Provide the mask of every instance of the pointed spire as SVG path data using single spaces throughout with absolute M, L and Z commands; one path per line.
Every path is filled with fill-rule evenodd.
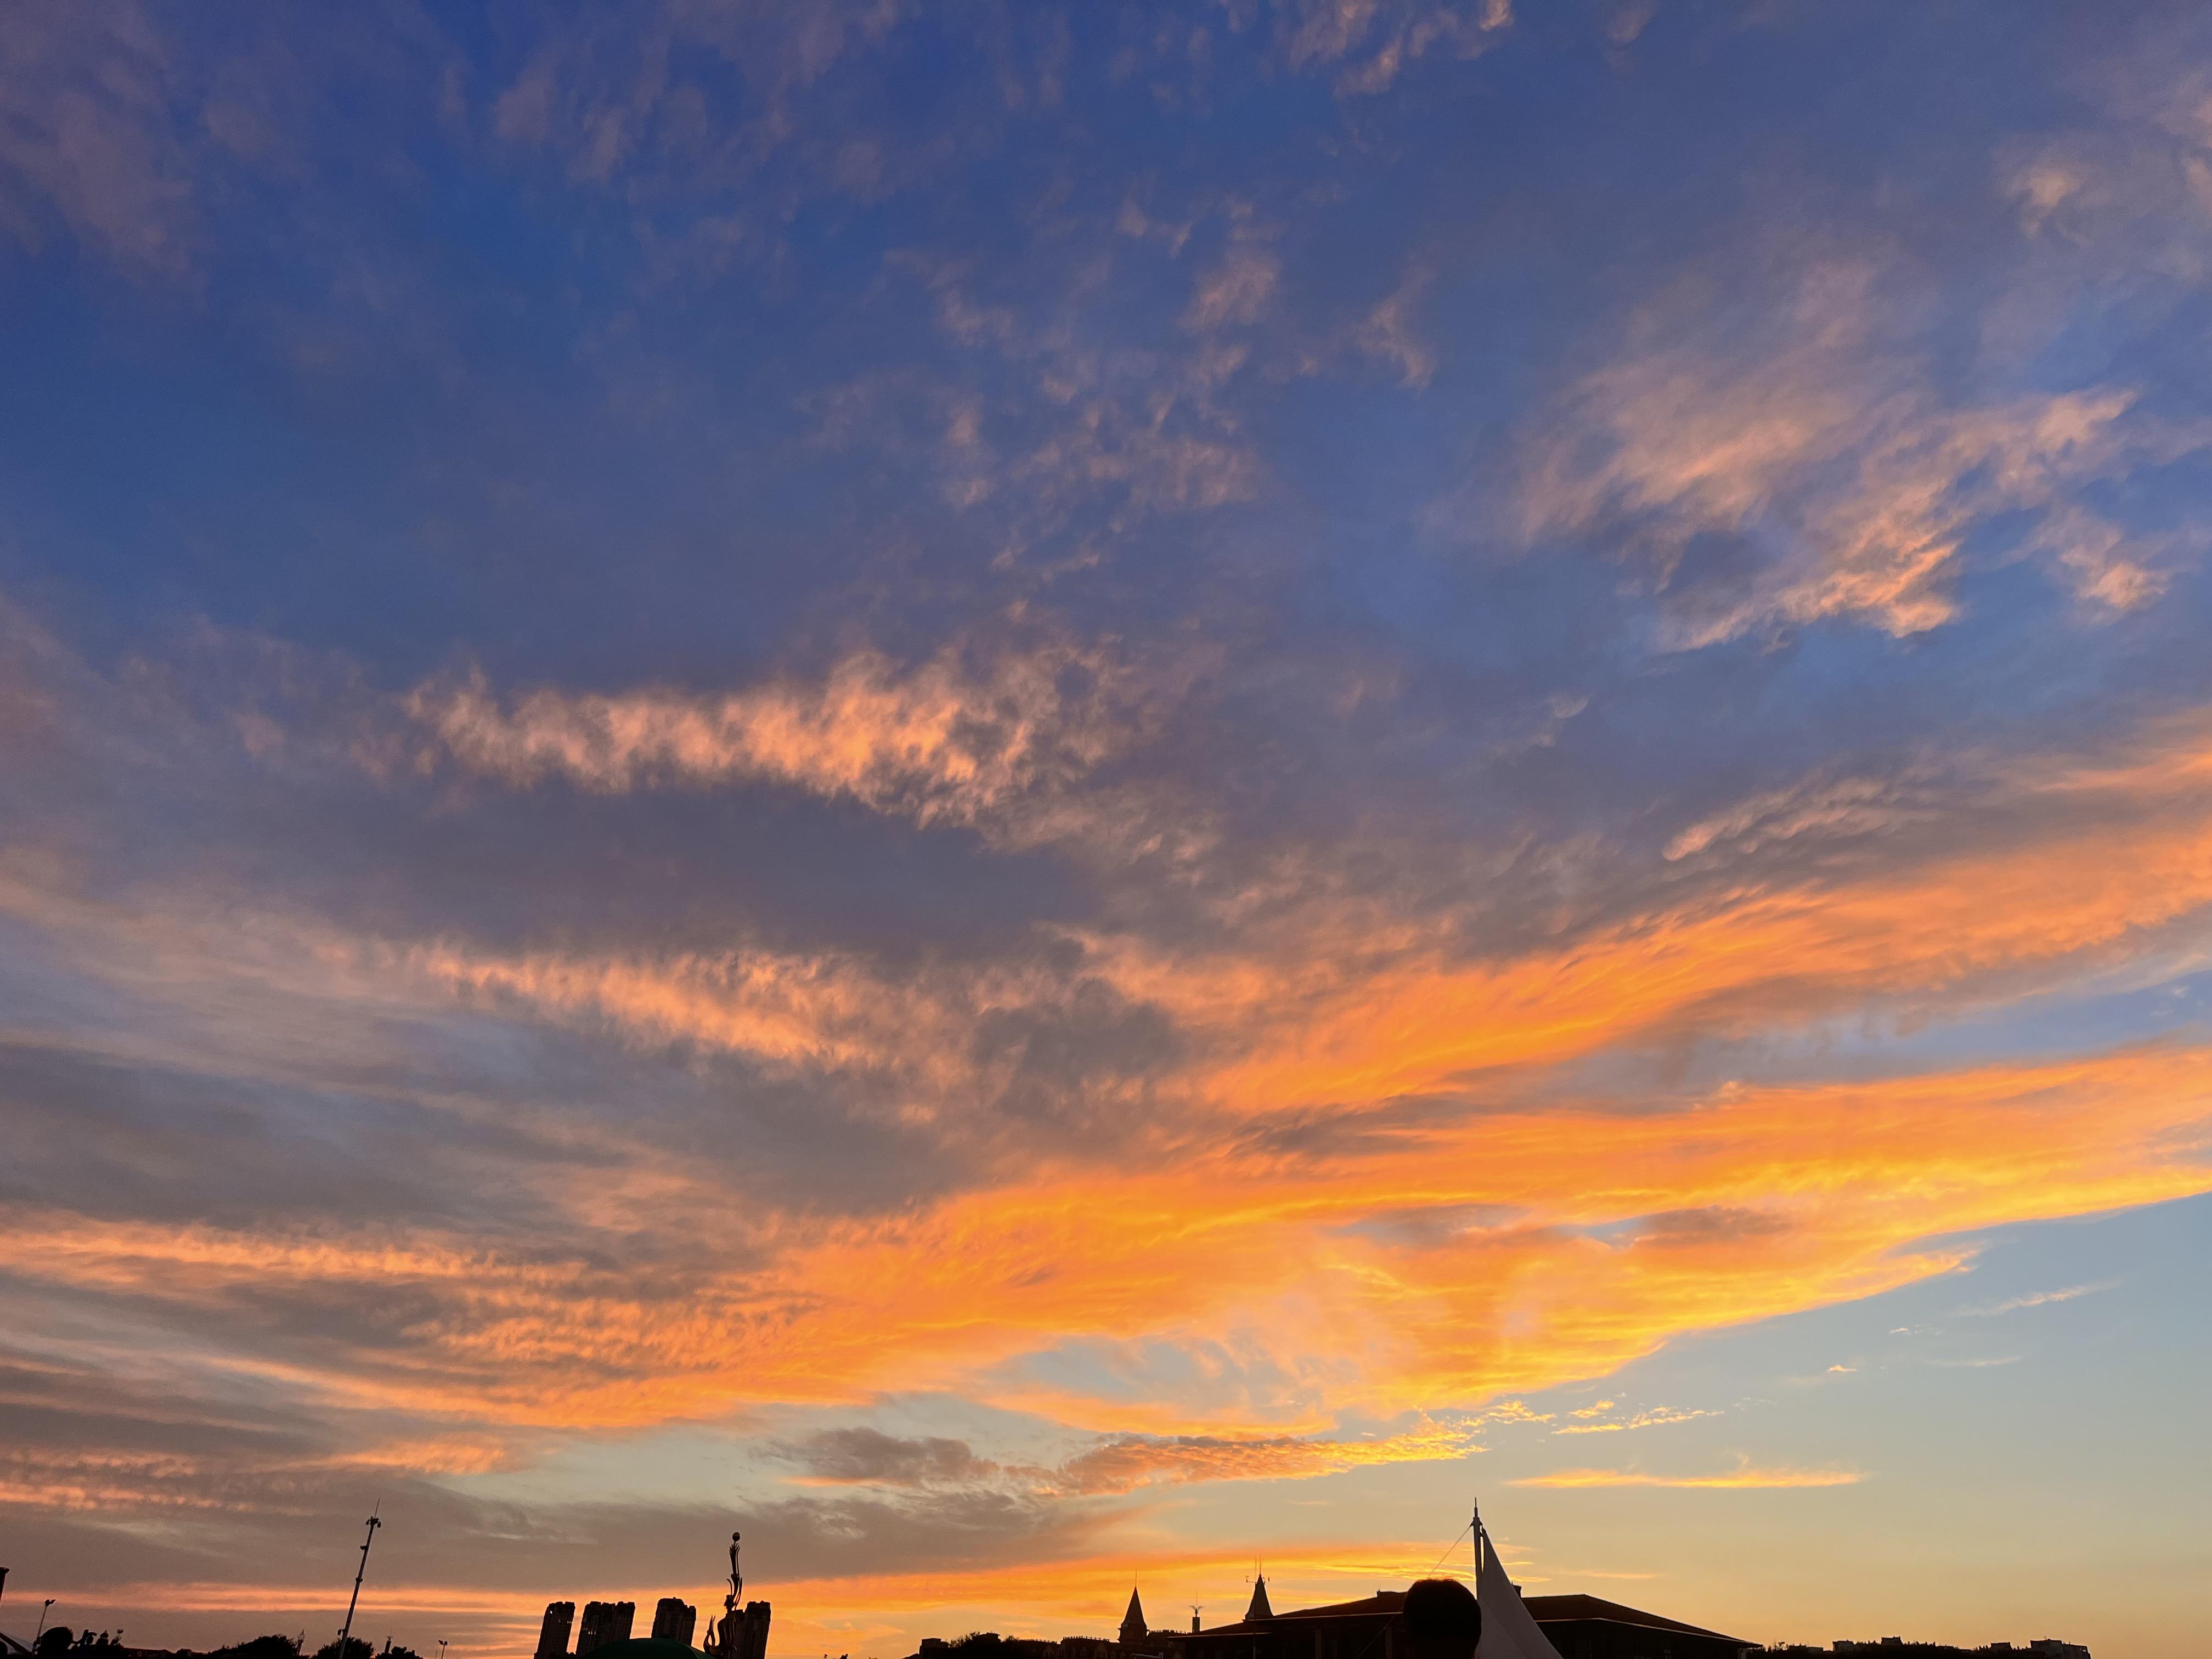
M 1137 1587 L 1133 1583 L 1127 1608 L 1121 1626 L 1120 1638 L 1124 1644 L 1131 1644 L 1144 1639 L 1149 1633 Z
M 1252 1597 L 1244 1616 L 1246 1621 L 1273 1619 L 1274 1615 L 1270 1604 L 1263 1568 L 1255 1576 Z

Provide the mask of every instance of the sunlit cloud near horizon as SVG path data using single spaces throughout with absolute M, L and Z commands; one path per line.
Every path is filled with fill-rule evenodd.
M 1261 1562 L 1280 1608 L 1445 1571 L 1478 1497 L 1514 1574 L 1758 1640 L 2074 1638 L 2106 1659 L 2194 1652 L 2212 1539 L 2191 1474 L 2212 1456 L 2197 1383 L 2212 1354 L 2212 27 L 2195 6 L 1815 5 L 1789 0 L 1248 0 L 1076 7 L 981 0 L 669 0 L 593 12 L 392 0 L 324 13 L 29 3 L 0 32 L 0 1631 L 33 1609 L 164 1647 L 337 1626 L 370 1508 L 384 1520 L 362 1602 L 377 1639 L 510 1659 L 550 1599 L 708 1601 L 737 1526 L 781 1651 L 897 1659 L 930 1634 L 1109 1634 L 1136 1581 L 1157 1624 L 1234 1618 Z

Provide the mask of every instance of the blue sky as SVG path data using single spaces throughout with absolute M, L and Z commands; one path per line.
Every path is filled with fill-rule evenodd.
M 31 4 L 0 46 L 0 979 L 1 1559 L 58 1616 L 173 1644 L 327 1625 L 364 1505 L 382 1500 L 378 1631 L 493 1656 L 526 1650 L 548 1598 L 714 1595 L 718 1536 L 740 1523 L 785 1645 L 890 1658 L 966 1628 L 1104 1631 L 1136 1574 L 1155 1616 L 1237 1612 L 1260 1555 L 1287 1606 L 1422 1570 L 1480 1495 L 1519 1573 L 1759 1638 L 2071 1637 L 2116 1659 L 2186 1652 L 2212 1541 L 2183 1480 L 2203 1459 L 2212 766 L 2207 623 L 2212 35 L 2192 7 L 1616 0 L 1221 0 L 1173 6 L 700 0 L 561 9 L 374 3 L 343 12 Z

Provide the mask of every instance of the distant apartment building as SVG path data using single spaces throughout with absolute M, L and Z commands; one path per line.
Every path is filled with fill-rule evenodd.
M 586 1602 L 579 1626 L 574 1601 L 550 1601 L 545 1608 L 534 1659 L 572 1659 L 568 1644 L 573 1626 L 576 1634 L 573 1659 L 581 1659 L 599 1650 L 632 1639 L 635 1608 L 633 1601 Z M 707 1649 L 711 1659 L 765 1659 L 772 1613 L 771 1604 L 764 1600 L 749 1602 L 722 1624 L 710 1626 Z M 660 1597 L 654 1608 L 650 1638 L 691 1648 L 697 1632 L 697 1609 L 679 1597 Z
M 651 1635 L 653 1639 L 670 1641 L 689 1647 L 691 1644 L 696 1620 L 696 1608 L 677 1597 L 663 1597 L 657 1602 Z
M 590 1601 L 585 1607 L 575 1649 L 578 1659 L 605 1645 L 629 1640 L 636 1607 L 632 1601 Z
M 549 1603 L 545 1609 L 534 1659 L 566 1659 L 575 1611 L 574 1601 L 555 1601 Z

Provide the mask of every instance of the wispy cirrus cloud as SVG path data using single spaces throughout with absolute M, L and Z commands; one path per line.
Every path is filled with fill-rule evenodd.
M 46 239 L 56 219 L 70 234 L 137 275 L 174 279 L 190 274 L 194 228 L 192 132 L 180 97 L 173 50 L 140 5 L 128 3 L 92 13 L 68 9 L 27 10 L 14 20 L 0 52 L 0 226 L 34 249 Z
M 1966 1001 L 2098 972 L 2163 935 L 2184 962 L 2212 893 L 2202 877 L 2200 804 L 2212 786 L 2203 729 L 2194 716 L 2150 722 L 2108 755 L 2014 760 L 1979 782 L 1973 763 L 1958 765 L 1945 792 L 1912 778 L 1844 790 L 1826 783 L 1759 799 L 1681 832 L 1668 848 L 1682 864 L 1705 858 L 1720 885 L 1614 924 L 1594 921 L 1569 948 L 1468 957 L 1455 949 L 1463 926 L 1450 915 L 1411 918 L 1385 902 L 1333 893 L 1326 864 L 1311 872 L 1304 889 L 1218 946 L 1165 951 L 1141 938 L 1090 939 L 1096 970 L 1132 1000 L 1162 1008 L 1217 1061 L 1206 1086 L 1219 1098 L 1270 1109 L 1451 1088 L 1482 1070 L 1556 1062 L 1632 1033 L 1807 1017 L 1873 999 Z M 1821 844 L 1878 830 L 1888 832 L 1887 859 L 1877 867 L 1818 857 Z M 1948 828 L 1915 860 L 1902 832 L 1939 818 Z M 1990 826 L 1972 847 L 1948 838 L 1969 820 Z M 1734 878 L 1777 856 L 1755 883 Z M 1809 842 L 1815 857 L 1787 857 Z
M 665 182 L 665 170 L 680 167 L 695 185 L 716 178 L 726 187 L 741 181 L 793 139 L 812 89 L 840 63 L 881 47 L 902 17 L 896 0 L 842 0 L 799 15 L 748 3 L 700 9 L 666 4 L 634 29 L 580 27 L 548 33 L 493 104 L 493 125 L 498 137 L 518 147 L 551 150 L 574 181 L 604 187 L 628 179 L 636 189 Z M 758 102 L 706 135 L 696 130 L 707 106 L 693 77 L 668 75 L 667 54 L 679 45 L 742 76 Z M 834 159 L 809 156 L 835 178 Z
M 2116 1288 L 2120 1281 L 2108 1280 L 2014 1297 L 1985 1305 L 1961 1310 L 1961 1316 L 1991 1317 L 2033 1308 L 2064 1303 Z
M 416 688 L 405 707 L 460 766 L 523 787 L 556 777 L 591 791 L 616 792 L 651 785 L 703 787 L 753 781 L 784 784 L 917 818 L 975 823 L 1020 798 L 1073 783 L 1127 739 L 1133 722 L 1127 677 L 1100 653 L 1051 646 L 1030 653 L 1000 654 L 974 668 L 951 651 L 904 670 L 877 653 L 845 657 L 817 679 L 783 678 L 744 692 L 694 696 L 661 688 L 602 696 L 538 690 L 502 704 L 481 678 Z
M 1406 1433 L 1357 1439 L 1291 1436 L 1257 1437 L 1126 1435 L 1109 1439 L 1076 1455 L 1058 1470 L 1056 1479 L 1065 1489 L 1079 1493 L 1121 1493 L 1153 1485 L 1212 1480 L 1308 1479 L 1379 1464 L 1456 1460 L 1483 1450 L 1475 1431 L 1467 1426 L 1427 1424 Z
M 1966 541 L 1983 524 L 2008 515 L 2044 514 L 2038 537 L 2076 592 L 2118 611 L 2154 599 L 2164 583 L 2130 553 L 2126 537 L 2080 503 L 2083 488 L 2157 466 L 2205 446 L 2207 433 L 2141 411 L 2136 389 L 2114 384 L 1966 404 L 1942 396 L 1894 319 L 1912 307 L 1894 273 L 1866 258 L 1785 255 L 1782 298 L 1766 326 L 1685 342 L 1668 315 L 1704 309 L 1701 286 L 1656 303 L 1617 361 L 1590 374 L 1571 396 L 1559 428 L 1534 449 L 1522 498 L 1533 534 L 1605 532 L 1642 549 L 1662 585 L 1674 584 L 1668 639 L 1690 649 L 1765 627 L 1836 617 L 1864 621 L 1900 637 L 1939 627 L 1957 614 L 1951 592 Z M 1683 562 L 1698 538 L 1728 538 L 1752 550 L 1747 571 L 1702 587 L 1682 583 Z
M 2095 284 L 2090 291 L 2106 300 L 2139 282 L 2165 302 L 2212 277 L 2212 124 L 2207 124 L 2203 19 L 2179 14 L 2157 20 L 2136 35 L 2116 40 L 2074 70 L 2075 86 L 2100 119 L 2069 121 L 2052 131 L 2011 135 L 1995 147 L 1996 186 L 2039 254 L 2058 264 L 2063 281 Z M 2044 300 L 2012 320 L 2028 342 L 2052 326 L 2057 308 Z
M 1221 1438 L 1267 1425 L 1259 1399 L 1170 1381 L 1143 1405 L 1036 1371 L 1032 1360 L 1073 1340 L 1191 1344 L 1232 1308 L 1273 1308 L 1258 1346 L 1310 1410 L 1395 1409 L 1598 1374 L 1679 1332 L 1864 1293 L 1944 1270 L 1956 1254 L 1910 1255 L 1916 1239 L 2200 1190 L 2203 1104 L 2192 1049 L 2123 1049 L 2062 1065 L 1907 1075 L 1853 1088 L 1724 1090 L 1647 1120 L 1559 1097 L 1405 1115 L 1396 1102 L 1460 1088 L 1478 1067 L 1527 1074 L 1672 1020 L 1728 1022 L 1730 995 L 1768 1021 L 1806 1010 L 1807 963 L 1826 963 L 1838 1001 L 2045 972 L 2197 915 L 2207 751 L 2196 723 L 2160 722 L 2097 756 L 2014 763 L 2001 793 L 2013 839 L 1806 885 L 1705 902 L 1700 913 L 1492 964 L 1458 963 L 1391 912 L 1272 905 L 1231 933 L 1239 951 L 1215 960 L 1164 951 L 1132 974 L 1125 941 L 1077 941 L 1030 962 L 896 969 L 861 951 L 495 950 L 458 936 L 410 945 L 265 916 L 228 931 L 204 908 L 180 930 L 150 906 L 76 903 L 46 874 L 11 886 L 10 911 L 86 946 L 88 971 L 146 988 L 189 987 L 224 1022 L 243 1000 L 305 998 L 282 1075 L 312 1070 L 311 1038 L 361 1066 L 379 1022 L 460 1012 L 653 1052 L 672 1043 L 739 1054 L 783 1078 L 830 1082 L 815 1110 L 975 1151 L 957 1189 L 859 1218 L 750 1205 L 724 1252 L 675 1268 L 680 1238 L 728 1198 L 642 1120 L 625 1134 L 553 1123 L 521 1189 L 568 1243 L 550 1245 L 528 1224 L 487 1255 L 447 1221 L 349 1232 L 70 1229 L 46 1216 L 24 1229 L 23 1275 L 56 1291 L 155 1295 L 202 1321 L 246 1294 L 327 1300 L 336 1285 L 404 1285 L 427 1311 L 284 1364 L 336 1396 L 584 1425 L 777 1398 L 851 1401 L 895 1376 L 977 1388 L 1113 1431 Z M 1040 1139 L 1036 1099 L 1002 1091 L 1017 1029 L 1025 1050 L 1069 1058 L 1047 1092 L 1060 1118 L 1086 1097 L 1097 1136 Z M 631 1291 L 595 1260 L 612 1226 L 628 1260 L 663 1264 Z M 1179 1174 L 1085 1165 L 1175 1145 Z M 1151 1448 L 1124 1458 L 1202 1467 L 1198 1450 Z M 1832 1167 L 1825 1157 L 1845 1123 L 1863 1158 Z M 1508 1321 L 1534 1321 L 1535 1346 L 1496 1344 Z M 1203 1286 L 1176 1268 L 1196 1249 L 1217 1267 Z M 393 1342 L 416 1357 L 398 1369 L 369 1356 Z M 850 1093 L 842 1077 L 884 1076 L 882 1093 Z M 590 1375 L 559 1364 L 582 1350 L 599 1357 Z M 1112 1032 L 1086 1061 L 1082 1030 Z M 594 1159 L 586 1182 L 553 1157 Z M 1676 863 L 1716 857 L 1733 831 Z M 1444 1214 L 1451 1225 L 1369 1224 Z M 1384 1320 L 1375 1285 L 1404 1301 Z
M 1868 1477 L 1857 1471 L 1746 1466 L 1722 1474 L 1669 1475 L 1602 1468 L 1577 1468 L 1514 1480 L 1508 1484 L 1518 1486 L 1565 1489 L 1645 1487 L 1686 1489 L 1747 1490 L 1823 1488 L 1857 1484 Z
M 1551 1431 L 1555 1434 L 1585 1434 L 1623 1431 L 1652 1426 L 1666 1425 L 1720 1415 L 1718 1412 L 1704 1409 L 1686 1410 L 1662 1407 L 1639 1412 L 1631 1417 L 1614 1420 L 1585 1422 L 1560 1425 Z M 1574 1414 L 1579 1417 L 1593 1413 L 1578 1412 Z
M 2201 1054 L 2149 1050 L 2063 1066 L 1960 1073 L 1887 1085 L 1750 1092 L 1651 1117 L 1510 1115 L 1418 1139 L 1392 1158 L 1359 1157 L 1267 1177 L 1218 1157 L 1169 1176 L 1030 1180 L 976 1193 L 910 1218 L 811 1224 L 763 1216 L 754 1261 L 665 1267 L 663 1289 L 566 1251 L 515 1252 L 453 1238 L 101 1224 L 19 1211 L 13 1221 L 16 1279 L 75 1295 L 154 1297 L 204 1324 L 246 1296 L 344 1298 L 349 1287 L 402 1287 L 439 1312 L 362 1346 L 302 1350 L 281 1370 L 332 1399 L 551 1425 L 636 1423 L 771 1400 L 856 1401 L 883 1387 L 962 1386 L 1018 1407 L 1042 1398 L 1012 1370 L 994 1384 L 984 1374 L 1079 1334 L 1186 1340 L 1241 1309 L 1267 1310 L 1253 1334 L 1306 1392 L 1341 1408 L 1393 1412 L 1600 1374 L 1685 1329 L 1734 1322 L 1900 1285 L 1956 1267 L 1962 1253 L 1905 1249 L 1920 1238 L 2201 1191 L 2188 1152 L 2207 1133 Z M 1356 1216 L 1461 1188 L 1475 1168 L 1532 1217 L 1501 1237 L 1451 1253 L 1387 1249 L 1345 1229 Z M 1771 1208 L 1789 1224 L 1743 1243 L 1607 1248 L 1577 1229 L 1647 1208 L 1652 1191 Z M 1320 1464 L 1357 1450 L 1139 1443 L 1105 1462 L 1229 1469 L 1240 1457 Z M 1110 1397 L 1062 1401 L 1063 1411 L 1157 1434 L 1161 1407 L 1181 1413 L 1184 1433 L 1220 1435 L 1205 1387 L 1123 1413 Z M 1608 1148 L 1611 1185 L 1593 1188 L 1588 1162 L 1562 1150 L 1595 1137 Z M 697 1214 L 708 1192 L 676 1189 L 656 1200 L 674 1218 Z M 1847 1169 L 1823 1157 L 1845 1125 L 1857 1152 Z M 1212 1265 L 1203 1284 L 1176 1271 L 1196 1250 Z
M 1101 1437 L 1055 1465 L 1003 1463 L 978 1456 L 967 1442 L 939 1437 L 904 1437 L 864 1427 L 825 1430 L 782 1450 L 811 1483 L 915 1488 L 982 1483 L 1053 1499 L 1121 1495 L 1153 1486 L 1215 1481 L 1305 1480 L 1381 1464 L 1456 1460 L 1484 1450 L 1474 1425 L 1423 1421 L 1403 1432 L 1351 1437 L 1327 1435 L 1121 1434 Z
M 1279 51 L 1293 68 L 1333 68 L 1338 92 L 1360 97 L 1387 92 L 1402 70 L 1433 50 L 1466 60 L 1492 46 L 1514 21 L 1511 0 L 1466 0 L 1466 3 L 1432 3 L 1431 0 L 1364 0 L 1347 5 L 1333 0 L 1279 0 L 1274 23 Z

